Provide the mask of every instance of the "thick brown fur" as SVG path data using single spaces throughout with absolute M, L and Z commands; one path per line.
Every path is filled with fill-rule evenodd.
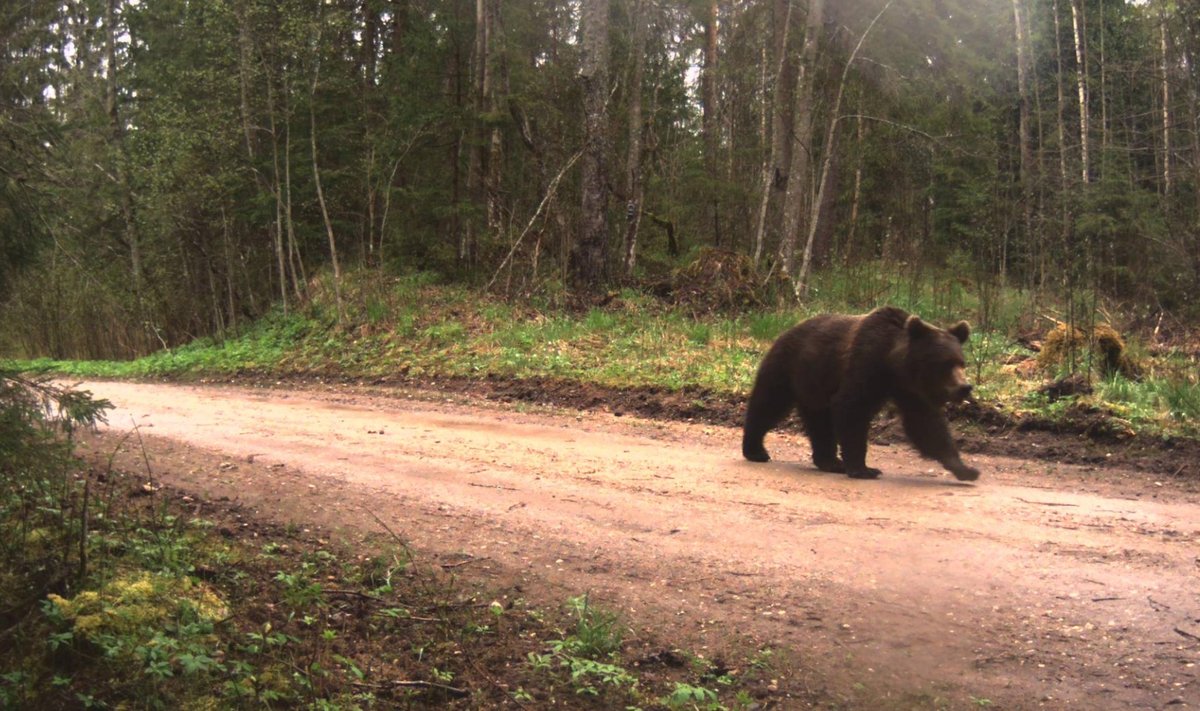
M 959 480 L 976 480 L 980 472 L 964 463 L 952 438 L 944 411 L 945 403 L 969 398 L 971 387 L 965 379 L 962 345 L 970 335 L 970 326 L 962 321 L 947 330 L 935 327 L 897 307 L 882 307 L 864 315 L 819 315 L 781 334 L 762 361 L 748 402 L 742 450 L 746 459 L 758 462 L 769 461 L 763 437 L 795 410 L 801 417 L 812 446 L 813 462 L 821 471 L 844 472 L 853 478 L 876 478 L 881 472 L 865 465 L 869 424 L 889 400 L 896 404 L 909 440 L 923 456 L 937 460 Z

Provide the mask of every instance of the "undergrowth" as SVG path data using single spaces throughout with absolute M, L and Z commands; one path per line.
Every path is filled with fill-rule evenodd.
M 1037 329 L 1039 308 L 1024 291 L 1006 291 L 982 300 L 963 280 L 934 274 L 919 282 L 896 278 L 881 267 L 816 278 L 804 307 L 763 309 L 742 313 L 689 313 L 630 288 L 616 293 L 604 306 L 576 312 L 538 299 L 515 303 L 460 286 L 438 284 L 428 273 L 390 278 L 375 272 L 353 272 L 343 282 L 344 316 L 339 322 L 326 275 L 303 310 L 268 315 L 240 335 L 221 341 L 205 339 L 129 362 L 23 361 L 13 367 L 84 377 L 210 376 L 244 373 L 315 376 L 382 377 L 458 377 L 553 378 L 617 388 L 652 387 L 673 390 L 689 387 L 738 396 L 749 391 L 761 355 L 778 334 L 807 317 L 822 312 L 862 312 L 884 303 L 895 304 L 943 325 L 965 317 L 976 325 L 965 351 L 979 399 L 1013 413 L 1055 417 L 1057 412 L 1031 393 L 1061 373 L 1040 369 L 1030 362 L 1036 355 L 1015 339 Z M 1149 356 L 1134 338 L 1129 347 L 1149 365 L 1139 379 L 1102 380 L 1083 403 L 1109 409 L 1139 430 L 1195 436 L 1200 415 L 1200 394 L 1195 355 L 1170 351 Z

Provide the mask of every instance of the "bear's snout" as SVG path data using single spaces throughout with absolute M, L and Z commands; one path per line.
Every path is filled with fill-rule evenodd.
M 948 401 L 953 402 L 961 402 L 969 399 L 972 393 L 973 387 L 967 380 L 965 369 L 960 365 L 953 368 L 949 374 L 949 378 L 945 383 L 945 391 Z

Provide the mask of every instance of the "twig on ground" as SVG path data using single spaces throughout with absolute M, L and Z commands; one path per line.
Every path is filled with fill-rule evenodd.
M 405 540 L 397 534 L 381 519 L 372 510 L 363 508 L 401 547 L 410 561 L 415 560 L 411 550 Z
M 494 485 L 477 483 L 473 482 L 468 482 L 469 486 L 484 488 L 497 489 L 509 491 L 519 491 L 518 488 L 499 485 Z
M 1053 507 L 1077 507 L 1076 504 L 1056 502 L 1035 501 L 1026 499 L 1019 497 L 1014 497 L 1019 501 L 1029 504 Z
M 482 561 L 488 559 L 488 557 L 477 558 L 473 556 L 465 560 L 454 563 L 448 563 L 440 564 L 443 570 L 447 570 L 465 565 L 474 562 Z
M 414 688 L 425 688 L 441 690 L 456 696 L 467 696 L 470 692 L 466 689 L 433 682 L 418 680 L 390 680 L 383 683 L 354 682 L 353 686 L 361 688 L 382 689 L 389 687 Z

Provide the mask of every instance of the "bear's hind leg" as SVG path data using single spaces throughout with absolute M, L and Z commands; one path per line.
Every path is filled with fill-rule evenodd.
M 834 417 L 835 430 L 846 472 L 849 477 L 857 479 L 874 479 L 882 475 L 880 470 L 866 465 L 866 455 L 870 422 L 875 413 L 872 409 L 842 403 L 835 406 Z
M 829 409 L 815 412 L 801 412 L 801 416 L 805 424 L 805 428 L 812 448 L 812 459 L 814 464 L 819 470 L 828 472 L 841 473 L 845 472 L 845 466 L 837 454 L 837 442 L 832 413 Z
M 772 387 L 764 382 L 761 376 L 755 385 L 748 403 L 743 436 L 743 455 L 747 460 L 757 462 L 767 462 L 770 458 L 764 446 L 765 434 L 782 422 L 792 410 L 795 405 L 790 392 L 786 387 Z

